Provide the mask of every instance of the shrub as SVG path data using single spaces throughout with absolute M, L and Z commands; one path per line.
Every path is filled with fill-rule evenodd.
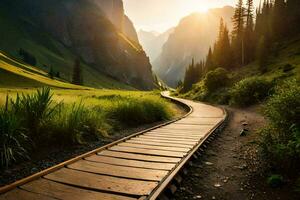
M 264 154 L 269 160 L 273 166 L 289 169 L 297 167 L 300 161 L 300 125 L 299 121 L 300 117 L 300 87 L 298 86 L 296 81 L 290 81 L 283 86 L 276 89 L 276 94 L 271 97 L 264 108 L 264 112 L 271 123 L 266 127 L 261 130 L 261 146 Z
M 12 112 L 14 112 L 17 117 L 21 120 L 23 127 L 27 129 L 30 134 L 31 134 L 33 139 L 38 140 L 40 135 L 40 130 L 41 126 L 49 120 L 54 113 L 58 104 L 53 105 L 52 99 L 52 95 L 50 89 L 51 88 L 44 88 L 37 90 L 37 92 L 31 95 L 27 95 L 23 94 L 21 95 L 17 94 L 16 100 L 11 100 L 12 108 Z
M 136 98 L 129 98 L 125 101 L 116 101 L 110 110 L 109 117 L 129 126 L 138 125 L 149 123 L 152 123 L 156 121 L 166 120 L 171 118 L 172 112 L 170 108 L 166 103 L 166 102 L 158 97 L 143 97 L 138 99 Z
M 1 164 L 0 166 L 7 166 L 17 159 L 27 157 L 27 152 L 24 147 L 24 143 L 26 142 L 27 138 L 25 134 L 25 129 L 21 128 L 19 119 L 12 112 L 8 110 L 8 99 L 7 99 L 5 108 L 0 109 L 0 160 Z
M 48 140 L 55 142 L 55 143 L 63 145 L 68 144 L 82 144 L 88 140 L 99 140 L 103 135 L 107 135 L 111 127 L 106 123 L 104 115 L 100 112 L 95 111 L 95 109 L 87 108 L 81 103 L 75 104 L 69 106 L 62 104 L 61 105 L 57 114 L 53 117 L 48 125 L 45 129 L 49 131 L 49 136 Z
M 280 187 L 283 183 L 283 177 L 280 175 L 274 174 L 270 176 L 267 180 L 268 185 L 274 188 Z
M 205 77 L 204 82 L 204 86 L 208 92 L 213 92 L 220 88 L 225 87 L 229 82 L 228 72 L 224 69 L 222 68 L 218 68 L 213 71 L 208 72 Z
M 247 106 L 255 104 L 260 102 L 264 100 L 270 95 L 272 86 L 273 84 L 265 79 L 264 78 L 256 77 L 250 77 L 252 78 L 247 78 L 242 80 L 235 84 L 233 88 L 231 89 L 230 94 L 231 98 L 230 103 L 235 105 L 242 106 Z

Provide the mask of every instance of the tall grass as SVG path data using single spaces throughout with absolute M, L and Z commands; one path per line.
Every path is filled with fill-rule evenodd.
M 3 166 L 7 166 L 13 161 L 14 161 L 19 158 L 23 157 L 27 157 L 27 152 L 23 146 L 27 139 L 27 137 L 25 133 L 25 129 L 21 127 L 21 123 L 20 119 L 9 110 L 8 109 L 8 101 L 7 99 L 5 107 L 0 109 L 0 157 L 1 165 Z
M 103 96 L 94 95 L 77 98 L 73 95 L 74 102 L 70 103 L 65 103 L 62 98 L 59 102 L 53 100 L 53 94 L 49 88 L 42 88 L 31 94 L 17 94 L 15 98 L 7 98 L 6 103 L 0 110 L 0 143 L 1 165 L 6 166 L 22 157 L 25 157 L 31 153 L 41 148 L 52 148 L 58 145 L 67 146 L 77 144 L 84 144 L 90 141 L 95 141 L 111 134 L 122 127 L 135 126 L 170 119 L 173 113 L 173 109 L 167 101 L 154 94 L 129 95 L 122 95 L 114 94 Z
M 125 101 L 124 100 L 120 101 L 116 101 L 111 108 L 110 112 L 108 114 L 110 118 L 117 120 L 117 121 L 130 126 L 139 125 L 148 123 L 152 123 L 156 121 L 166 120 L 171 118 L 172 111 L 165 101 L 164 101 L 158 97 L 151 96 L 153 97 L 130 98 Z
M 32 94 L 20 94 L 22 95 L 17 94 L 16 100 L 11 100 L 11 110 L 21 122 L 24 128 L 25 128 L 32 134 L 32 138 L 37 141 L 42 131 L 41 129 L 48 121 L 53 115 L 58 105 L 53 103 L 52 99 L 53 93 L 52 95 L 49 88 L 43 88 Z

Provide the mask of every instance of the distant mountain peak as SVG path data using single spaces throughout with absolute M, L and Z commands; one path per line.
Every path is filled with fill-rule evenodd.
M 206 58 L 206 54 L 210 46 L 214 43 L 218 33 L 220 17 L 222 17 L 230 30 L 232 27 L 231 19 L 234 12 L 234 8 L 230 6 L 225 6 L 221 8 L 215 8 L 209 9 L 206 13 L 194 12 L 182 18 L 163 46 L 162 51 L 158 58 L 152 63 L 153 69 L 160 77 L 164 81 L 171 86 L 176 86 L 179 80 L 183 79 L 186 68 L 193 57 L 197 62 Z

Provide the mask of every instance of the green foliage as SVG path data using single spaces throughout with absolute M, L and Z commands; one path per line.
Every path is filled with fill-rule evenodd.
M 267 181 L 268 185 L 274 188 L 280 187 L 283 183 L 283 177 L 280 175 L 275 174 L 271 175 L 270 177 L 268 177 Z
M 8 101 L 7 99 L 5 108 L 1 108 L 0 111 L 0 163 L 1 161 L 0 166 L 7 166 L 17 159 L 27 157 L 27 152 L 24 147 L 24 143 L 26 142 L 27 138 L 25 134 L 25 130 L 20 126 L 21 123 L 19 119 L 12 112 L 8 110 Z
M 300 125 L 299 121 L 300 115 L 300 87 L 298 86 L 296 81 L 290 81 L 283 86 L 277 89 L 277 93 L 271 97 L 264 109 L 265 114 L 271 123 L 266 127 L 261 130 L 261 145 L 263 152 L 269 160 L 273 166 L 275 166 L 278 168 L 283 168 L 288 169 L 298 167 L 300 160 Z
M 80 61 L 80 59 L 76 59 L 74 65 L 72 79 L 72 83 L 76 85 L 83 85 L 83 77 Z
M 227 84 L 228 86 L 229 80 L 228 73 L 225 69 L 221 68 L 218 68 L 213 71 L 208 72 L 205 77 L 204 81 L 204 85 L 205 89 L 209 92 L 213 92 L 217 90 L 218 88 L 225 87 Z
M 204 64 L 203 62 L 197 63 L 195 64 L 193 59 L 191 64 L 190 64 L 186 70 L 184 79 L 183 83 L 182 88 L 177 88 L 181 91 L 179 92 L 186 92 L 190 90 L 192 88 L 193 84 L 197 83 L 201 78 L 203 76 L 203 72 Z
M 160 98 L 157 92 L 148 93 L 144 92 L 106 91 L 76 91 L 62 90 L 67 96 L 62 97 L 58 95 L 54 97 L 53 94 L 49 88 L 42 88 L 33 93 L 16 93 L 14 98 L 6 98 L 6 104 L 0 107 L 0 166 L 7 166 L 13 162 L 25 157 L 33 151 L 43 148 L 53 147 L 60 145 L 65 146 L 77 144 L 84 144 L 90 141 L 95 141 L 108 136 L 115 130 L 126 126 L 135 126 L 170 119 L 173 112 L 169 102 Z M 63 98 L 65 102 L 60 102 Z
M 158 121 L 170 119 L 172 113 L 169 108 L 164 101 L 157 97 L 143 97 L 138 99 L 136 98 L 130 98 L 125 101 L 118 101 L 113 105 L 109 114 L 111 118 L 116 120 L 122 123 L 130 126 L 134 126 L 147 123 L 152 123 Z
M 110 130 L 110 126 L 106 122 L 104 117 L 102 113 L 98 112 L 93 109 L 89 109 L 80 102 L 79 104 L 74 103 L 73 105 L 69 106 L 62 104 L 60 105 L 57 113 L 50 121 L 46 128 L 48 131 L 47 141 L 52 141 L 58 144 L 63 144 L 61 145 L 70 144 L 83 144 L 87 140 L 98 140 Z
M 268 57 L 269 51 L 268 53 L 268 48 L 266 44 L 266 41 L 264 36 L 262 36 L 259 42 L 257 49 L 257 57 L 259 68 L 262 73 L 265 73 L 267 71 Z
M 247 106 L 255 104 L 260 102 L 264 100 L 270 95 L 271 89 L 273 84 L 265 79 L 260 77 L 251 77 L 242 80 L 235 84 L 233 88 L 231 89 L 230 94 L 231 98 L 230 103 L 235 105 L 242 106 Z
M 26 94 L 19 95 L 18 93 L 16 99 L 11 101 L 12 112 L 14 112 L 16 116 L 20 119 L 24 128 L 26 128 L 35 139 L 39 139 L 38 138 L 43 130 L 41 129 L 44 124 L 50 119 L 55 111 L 57 105 L 51 106 L 52 102 L 52 95 L 49 88 L 44 88 L 36 90 L 37 92 L 31 95 L 30 94 L 24 95 Z

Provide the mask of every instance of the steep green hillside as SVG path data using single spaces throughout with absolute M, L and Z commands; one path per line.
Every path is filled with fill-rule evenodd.
M 179 94 L 179 95 L 187 98 L 194 99 L 216 103 L 225 104 L 230 103 L 230 98 L 233 98 L 232 90 L 238 82 L 254 77 L 258 80 L 264 80 L 268 82 L 275 88 L 279 85 L 282 85 L 283 82 L 295 79 L 300 82 L 300 36 L 297 37 L 281 42 L 277 44 L 276 51 L 272 52 L 269 57 L 266 66 L 266 72 L 262 73 L 257 62 L 249 63 L 251 64 L 236 69 L 232 71 L 227 73 L 228 80 L 224 80 L 224 78 L 218 81 L 218 76 L 215 72 L 213 73 L 214 81 L 210 75 L 210 84 L 208 78 L 204 78 L 198 83 L 193 86 L 192 90 L 184 94 Z M 252 92 L 256 92 L 264 86 L 259 86 Z M 208 83 L 213 86 L 211 89 L 206 88 Z M 253 98 L 252 103 L 256 103 Z M 265 96 L 270 95 L 266 93 Z
M 88 89 L 88 87 L 79 86 L 71 84 L 68 82 L 60 78 L 55 78 L 51 79 L 48 74 L 48 73 L 42 70 L 37 68 L 21 62 L 6 55 L 0 52 L 0 87 L 19 88 L 35 87 L 46 86 L 44 85 L 58 88 L 77 89 Z M 118 82 L 114 80 L 98 74 L 98 77 L 101 76 L 101 81 L 98 81 L 96 87 L 122 89 L 133 89 L 133 88 L 124 84 Z
M 34 57 L 37 62 L 34 66 L 48 73 L 52 67 L 55 73 L 59 72 L 61 78 L 67 81 L 71 81 L 73 65 L 75 60 L 79 57 L 82 62 L 82 67 L 85 85 L 90 87 L 103 88 L 112 88 L 129 89 L 128 84 L 141 89 L 149 89 L 153 88 L 153 78 L 149 61 L 138 43 L 130 39 L 123 33 L 104 15 L 99 7 L 91 1 L 85 1 L 81 0 L 77 1 L 70 0 L 62 1 L 15 0 L 11 1 L 7 0 L 2 0 L 0 4 L 0 50 L 11 57 L 21 60 L 20 50 L 22 49 Z M 113 12 L 121 12 L 117 14 L 123 15 L 122 8 Z
M 59 72 L 62 79 L 69 81 L 71 80 L 71 74 L 75 59 L 75 55 L 67 48 L 46 33 L 41 31 L 37 31 L 36 25 L 27 19 L 12 18 L 4 9 L 0 7 L 0 29 L 1 37 L 0 46 L 1 50 L 9 54 L 18 59 L 22 58 L 19 54 L 20 47 L 36 57 L 37 62 L 36 69 L 32 67 L 30 70 L 35 70 L 46 76 L 48 71 L 49 73 L 51 66 L 55 72 Z M 102 74 L 96 70 L 84 64 L 82 64 L 85 85 L 87 86 L 99 88 L 112 88 L 129 89 L 130 87 L 125 84 L 119 82 Z M 13 60 L 1 53 L 0 56 L 2 70 L 0 84 L 3 85 L 13 85 L 17 82 L 10 82 L 8 81 L 18 79 L 18 82 L 22 83 L 20 77 L 16 78 L 16 73 L 11 74 L 9 79 L 7 71 L 5 75 L 3 73 L 7 66 L 3 65 L 4 62 L 13 66 L 24 68 L 25 65 L 19 62 Z M 40 84 L 34 84 L 27 77 L 26 85 L 24 82 L 24 86 L 28 86 L 32 85 L 36 86 Z M 22 74 L 18 74 L 18 76 L 23 76 Z M 22 84 L 18 85 L 22 87 Z

